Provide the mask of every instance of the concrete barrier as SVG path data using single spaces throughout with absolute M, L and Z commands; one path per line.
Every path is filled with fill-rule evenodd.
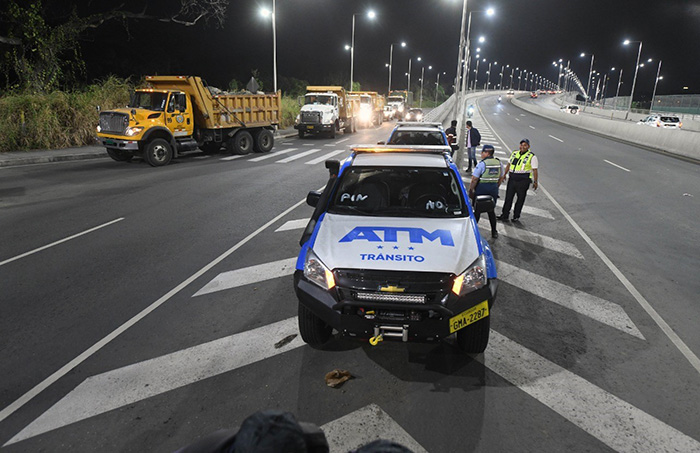
M 689 131 L 654 128 L 634 123 L 595 117 L 583 114 L 573 115 L 523 102 L 515 97 L 510 100 L 515 106 L 534 114 L 552 120 L 556 122 L 588 131 L 624 142 L 648 148 L 670 154 L 700 161 L 700 133 Z

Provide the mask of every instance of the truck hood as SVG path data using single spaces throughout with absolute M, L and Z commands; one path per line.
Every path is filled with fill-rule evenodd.
M 351 216 L 332 214 L 326 214 L 321 223 L 312 248 L 321 261 L 330 269 L 338 268 L 436 272 L 460 274 L 479 257 L 479 250 L 471 217 L 453 218 L 446 219 Z
M 145 109 L 139 108 L 134 109 L 137 122 L 142 123 L 148 120 L 149 115 L 158 114 L 160 119 L 164 112 L 160 111 L 156 111 Z M 100 112 L 101 114 L 108 113 L 118 113 L 127 115 L 130 121 L 130 124 L 134 124 L 133 118 L 131 114 L 132 109 L 128 108 L 120 108 L 116 109 L 112 109 L 108 111 L 104 111 Z M 156 117 L 151 119 L 157 119 Z
M 325 114 L 334 113 L 335 111 L 335 107 L 331 105 L 319 104 L 309 104 L 301 107 L 300 112 L 321 112 Z

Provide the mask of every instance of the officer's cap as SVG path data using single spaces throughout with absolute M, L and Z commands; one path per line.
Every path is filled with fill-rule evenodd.
M 528 143 L 526 144 L 530 145 L 530 143 L 529 139 L 525 138 L 526 139 L 522 139 L 520 142 L 521 144 L 524 143 Z

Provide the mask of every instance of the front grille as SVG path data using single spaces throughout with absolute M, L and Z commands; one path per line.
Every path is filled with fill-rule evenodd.
M 404 304 L 437 304 L 450 291 L 454 276 L 448 273 L 413 272 L 360 270 L 352 269 L 339 269 L 334 272 L 339 295 L 343 300 L 365 302 L 378 302 Z M 388 289 L 388 291 L 382 291 L 382 287 Z
M 321 113 L 319 112 L 302 112 L 301 115 L 301 121 L 306 124 L 312 123 L 316 124 L 320 124 L 321 122 Z
M 100 113 L 99 121 L 100 131 L 104 133 L 108 133 L 123 134 L 128 126 L 129 122 L 128 115 L 122 113 L 110 112 Z

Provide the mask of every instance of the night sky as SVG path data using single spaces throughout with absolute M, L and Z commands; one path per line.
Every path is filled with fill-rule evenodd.
M 594 69 L 602 73 L 612 68 L 624 68 L 621 96 L 630 93 L 638 44 L 622 45 L 624 39 L 643 40 L 642 61 L 647 64 L 639 71 L 635 99 L 650 99 L 659 59 L 663 60 L 657 94 L 679 94 L 700 93 L 700 1 L 692 0 L 468 0 L 468 7 L 472 14 L 472 47 L 477 47 L 476 38 L 483 35 L 488 41 L 480 46 L 482 59 L 534 71 L 555 82 L 559 71 L 551 64 L 555 59 L 571 60 L 571 67 L 586 84 L 591 56 L 579 57 L 582 52 L 595 54 Z M 351 39 L 352 14 L 375 10 L 377 17 L 372 21 L 362 14 L 356 17 L 354 78 L 363 88 L 385 92 L 387 88 L 390 43 L 405 41 L 407 48 L 394 47 L 393 88 L 405 88 L 409 57 L 413 57 L 412 82 L 419 80 L 421 63 L 415 60 L 420 56 L 426 66 L 426 83 L 436 83 L 436 69 L 441 72 L 441 85 L 450 86 L 455 75 L 462 5 L 462 0 L 277 0 L 277 31 L 278 77 L 295 77 L 317 85 L 339 80 L 348 82 L 350 77 L 350 53 L 343 48 Z M 260 7 L 271 7 L 271 0 L 231 0 L 225 27 L 221 29 L 200 25 L 185 27 L 148 21 L 131 22 L 127 33 L 123 25 L 113 22 L 86 34 L 82 48 L 90 80 L 108 75 L 182 74 L 203 76 L 210 84 L 225 87 L 231 79 L 248 81 L 254 68 L 258 70 L 266 91 L 272 89 L 272 23 L 259 14 Z M 497 14 L 488 18 L 482 11 L 493 6 Z M 617 78 L 616 72 L 607 94 L 613 96 Z M 479 79 L 484 82 L 484 65 L 482 61 Z

